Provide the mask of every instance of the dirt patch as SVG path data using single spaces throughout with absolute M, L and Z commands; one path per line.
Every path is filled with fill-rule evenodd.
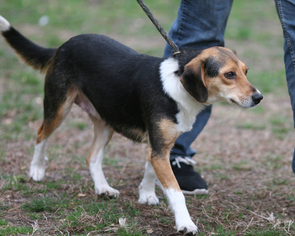
M 295 177 L 291 170 L 291 159 L 294 147 L 295 133 L 291 131 L 278 138 L 269 124 L 269 120 L 277 114 L 288 117 L 286 124 L 292 125 L 290 105 L 288 96 L 280 97 L 266 96 L 262 104 L 265 111 L 261 114 L 248 110 L 226 105 L 215 105 L 212 116 L 204 131 L 192 145 L 198 152 L 194 159 L 197 163 L 196 168 L 209 184 L 209 195 L 202 197 L 186 196 L 187 204 L 193 220 L 198 223 L 199 230 L 207 235 L 218 232 L 219 228 L 236 232 L 240 235 L 253 232 L 254 228 L 260 230 L 268 226 L 285 231 L 287 236 L 294 234 L 294 228 L 290 228 L 291 221 L 295 219 Z M 175 235 L 174 220 L 172 215 L 165 202 L 161 200 L 159 208 L 137 204 L 138 195 L 137 188 L 142 178 L 147 148 L 146 144 L 141 145 L 135 144 L 115 133 L 106 153 L 107 163 L 104 167 L 106 177 L 111 181 L 111 185 L 122 192 L 118 201 L 119 207 L 127 204 L 140 212 L 134 219 L 145 234 L 154 235 Z M 52 137 L 48 146 L 49 158 L 45 183 L 61 180 L 71 183 L 71 174 L 65 170 L 69 168 L 83 177 L 77 185 L 65 184 L 53 194 L 59 195 L 65 192 L 71 196 L 77 196 L 80 192 L 83 185 L 89 186 L 83 193 L 87 199 L 97 199 L 97 202 L 106 201 L 103 197 L 96 197 L 92 188 L 92 180 L 83 159 L 72 158 L 72 156 L 85 157 L 91 143 L 92 128 L 87 117 L 78 107 L 74 107 L 73 111 L 62 126 Z M 41 184 L 35 183 L 27 178 L 32 152 L 27 150 L 34 145 L 34 139 L 27 141 L 20 140 L 8 143 L 6 161 L 1 163 L 1 175 L 24 175 L 23 182 L 37 191 Z M 20 206 L 31 199 L 13 190 L 1 191 L 1 204 L 8 206 L 3 217 L 14 225 L 26 225 L 32 227 L 35 221 L 27 217 L 25 212 Z M 51 235 L 56 233 L 54 213 L 44 212 L 44 218 L 38 221 L 38 227 Z M 71 127 L 70 122 L 86 119 L 88 126 L 83 130 Z M 242 128 L 244 122 L 265 123 L 262 129 Z M 32 132 L 36 131 L 41 121 L 31 124 Z M 79 233 L 80 229 L 68 228 L 73 233 Z M 57 145 L 61 148 L 54 152 L 49 150 Z M 0 186 L 8 185 L 6 180 L 2 179 Z M 158 189 L 157 193 L 163 200 L 163 194 Z M 98 223 L 98 218 L 88 220 Z

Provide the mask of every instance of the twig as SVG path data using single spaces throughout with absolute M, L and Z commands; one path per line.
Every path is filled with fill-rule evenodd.
M 251 220 L 247 226 L 242 232 L 243 234 L 246 230 L 247 231 L 251 224 L 253 220 L 253 216 L 251 219 Z

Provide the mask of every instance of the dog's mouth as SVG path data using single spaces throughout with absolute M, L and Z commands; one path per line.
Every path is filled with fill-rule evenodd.
M 248 103 L 244 101 L 245 102 L 238 102 L 233 99 L 230 99 L 230 103 L 233 104 L 234 104 L 240 107 L 244 108 L 248 108 L 252 107 L 252 104 Z
M 239 106 L 240 106 L 237 102 L 232 99 L 230 99 L 230 102 L 235 104 Z
M 240 102 L 235 101 L 234 99 L 230 99 L 230 103 L 238 105 L 240 107 L 246 108 L 250 108 L 254 107 L 260 103 L 260 102 L 263 98 L 264 97 L 260 94 L 256 94 L 252 96 L 251 99 L 247 99 L 243 100 Z

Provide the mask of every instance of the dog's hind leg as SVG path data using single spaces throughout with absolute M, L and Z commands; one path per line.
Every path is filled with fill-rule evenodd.
M 145 165 L 145 172 L 144 177 L 142 181 L 139 186 L 139 198 L 138 203 L 143 204 L 147 203 L 149 205 L 154 205 L 159 203 L 159 199 L 157 197 L 155 193 L 155 182 L 157 177 L 151 164 L 148 160 Z
M 70 91 L 66 94 L 62 94 L 63 96 L 57 96 L 57 93 L 51 94 L 49 95 L 45 90 L 44 107 L 44 115 L 43 122 L 39 129 L 38 128 L 38 133 L 34 153 L 33 158 L 31 162 L 30 169 L 30 177 L 35 181 L 40 181 L 44 178 L 45 174 L 45 152 L 47 141 L 49 137 L 52 133 L 62 122 L 70 110 L 74 100 L 75 93 Z M 62 100 L 61 97 L 65 97 Z
M 102 162 L 104 154 L 104 147 L 107 145 L 113 134 L 114 130 L 109 126 L 104 121 L 99 118 L 89 115 L 94 125 L 94 137 L 92 145 L 89 153 L 87 157 L 86 162 L 89 167 L 91 175 L 93 179 L 95 186 L 95 193 L 100 195 L 101 194 L 105 194 L 110 196 L 119 197 L 119 191 L 109 186 L 103 172 L 102 167 Z

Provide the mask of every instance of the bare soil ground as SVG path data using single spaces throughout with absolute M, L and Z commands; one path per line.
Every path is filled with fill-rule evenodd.
M 263 229 L 271 224 L 275 228 L 280 228 L 285 230 L 286 235 L 295 235 L 294 228 L 290 227 L 295 217 L 295 178 L 290 165 L 294 147 L 295 135 L 293 131 L 278 137 L 268 125 L 268 121 L 277 114 L 286 117 L 291 117 L 291 113 L 288 96 L 279 97 L 267 95 L 261 105 L 266 110 L 262 114 L 227 105 L 216 105 L 208 125 L 193 145 L 198 152 L 194 159 L 197 163 L 196 167 L 209 184 L 209 195 L 204 197 L 187 196 L 188 208 L 194 221 L 198 223 L 199 230 L 207 235 L 213 235 L 218 227 L 239 232 L 239 236 L 252 231 L 248 229 Z M 111 179 L 111 185 L 119 190 L 121 194 L 118 200 L 119 206 L 123 206 L 127 202 L 142 213 L 136 219 L 140 227 L 152 235 L 175 235 L 173 218 L 166 204 L 162 200 L 159 208 L 137 204 L 137 188 L 143 175 L 145 159 L 147 151 L 147 144 L 136 144 L 116 134 L 110 143 L 106 155 L 107 161 L 104 167 L 105 175 Z M 82 160 L 73 160 L 72 156 L 85 156 L 91 144 L 92 128 L 90 122 L 83 131 L 71 127 L 70 122 L 89 119 L 78 107 L 74 108 L 64 124 L 52 137 L 48 146 L 48 153 L 49 161 L 47 165 L 46 182 L 53 182 L 61 180 L 70 181 L 71 175 L 64 170 L 70 168 L 83 177 L 77 186 L 65 184 L 62 189 L 53 193 L 59 195 L 59 191 L 65 191 L 72 196 L 81 193 L 81 186 L 88 185 L 87 191 L 82 193 L 84 198 L 92 198 L 102 201 L 107 200 L 94 195 L 91 182 L 91 177 L 86 165 Z M 32 153 L 28 151 L 34 144 L 34 139 L 28 141 L 20 140 L 8 144 L 7 162 L 1 163 L 1 170 L 3 174 L 28 174 L 30 160 Z M 24 210 L 19 207 L 28 200 L 13 190 L 1 192 L 0 201 L 9 207 L 3 217 L 16 225 L 33 225 L 33 221 L 25 217 Z M 51 214 L 44 212 L 44 219 L 38 221 L 39 226 L 49 234 L 56 232 L 54 227 L 55 221 Z M 32 188 L 38 189 L 40 185 L 27 178 L 22 179 Z M 160 222 L 154 216 L 156 212 L 164 217 L 168 217 L 168 221 Z M 29 125 L 34 133 L 40 125 L 39 121 Z M 253 128 L 243 128 L 244 122 L 253 123 Z M 55 153 L 51 153 L 50 149 L 57 146 L 61 147 Z M 292 125 L 292 120 L 287 119 L 286 126 Z M 97 223 L 97 219 L 83 219 L 89 223 L 89 220 Z M 0 186 L 6 185 L 5 180 L 1 179 Z M 266 124 L 263 129 L 259 129 L 259 124 Z M 77 233 L 77 228 L 67 230 Z M 158 195 L 162 198 L 162 193 L 158 190 Z

